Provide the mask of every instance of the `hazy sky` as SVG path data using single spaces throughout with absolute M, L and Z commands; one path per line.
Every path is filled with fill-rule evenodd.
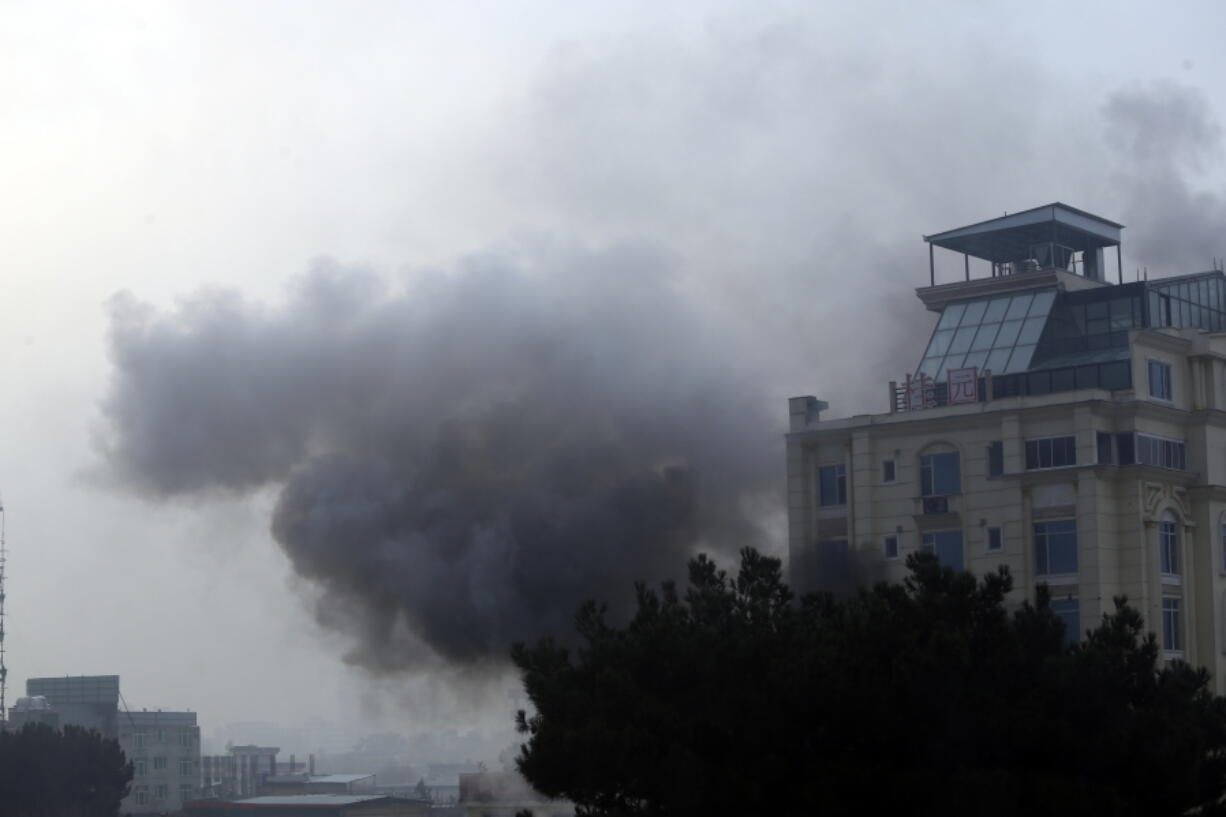
M 228 721 L 372 715 L 402 729 L 477 722 L 507 705 L 505 691 L 456 699 L 457 675 L 423 653 L 412 615 L 437 625 L 437 591 L 459 575 L 442 561 L 395 561 L 419 587 L 410 599 L 363 596 L 377 570 L 352 572 L 309 512 L 328 485 L 428 484 L 437 497 L 454 478 L 413 459 L 440 446 L 440 427 L 506 439 L 504 403 L 551 428 L 580 415 L 657 466 L 703 462 L 709 497 L 753 496 L 755 515 L 778 520 L 785 397 L 815 392 L 838 414 L 885 410 L 885 382 L 911 368 L 928 321 L 912 292 L 928 279 L 923 235 L 1058 199 L 1124 223 L 1124 268 L 1157 275 L 1199 271 L 1226 254 L 1224 142 L 1226 13 L 1219 3 L 988 4 L 702 3 L 319 3 L 0 3 L 0 244 L 6 288 L 0 299 L 0 351 L 8 396 L 0 402 L 0 487 L 7 512 L 10 704 L 31 675 L 118 673 L 130 706 L 198 709 L 206 732 Z M 481 638 L 430 627 L 425 640 L 468 667 L 521 620 L 505 614 L 542 591 L 529 581 L 498 597 L 496 572 L 464 592 Z M 381 473 L 363 458 L 388 440 L 413 473 Z M 557 459 L 526 467 L 520 482 L 557 484 Z M 556 551 L 519 557 L 564 582 Z M 468 446 L 478 464 L 527 455 Z M 484 485 L 494 507 L 520 495 Z M 362 526 L 343 529 L 387 557 Z M 518 439 L 557 441 L 534 427 Z

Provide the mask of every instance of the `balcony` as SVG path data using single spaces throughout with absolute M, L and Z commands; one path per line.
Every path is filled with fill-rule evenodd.
M 915 497 L 913 519 L 918 529 L 922 531 L 943 529 L 960 525 L 962 505 L 961 495 L 955 494 Z

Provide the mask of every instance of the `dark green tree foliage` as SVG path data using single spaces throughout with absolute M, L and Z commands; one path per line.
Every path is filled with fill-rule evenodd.
M 1226 700 L 1210 694 L 1208 673 L 1177 662 L 1158 670 L 1156 641 L 1124 599 L 1082 643 L 1069 647 L 1044 591 L 1010 615 L 1003 605 L 1013 581 L 1005 568 L 980 579 L 942 567 L 927 553 L 909 558 L 910 576 L 903 585 L 881 584 L 846 601 L 815 595 L 797 603 L 781 580 L 779 562 L 746 549 L 735 580 L 702 556 L 691 563 L 689 590 L 637 588 L 638 612 L 624 629 L 606 623 L 603 608 L 588 602 L 576 617 L 581 646 L 572 651 L 548 639 L 512 651 L 536 714 L 518 716 L 527 741 L 517 761 L 521 771 L 541 793 L 574 801 L 586 815 L 849 814 L 1031 815 L 1035 814 L 1176 815 L 1200 804 L 1213 814 L 1226 782 Z
M 116 741 L 103 738 L 96 732 L 67 724 L 60 732 L 43 724 L 30 724 L 17 731 L 0 733 L 0 817 L 111 817 L 118 814 L 121 800 L 127 794 L 133 771 Z

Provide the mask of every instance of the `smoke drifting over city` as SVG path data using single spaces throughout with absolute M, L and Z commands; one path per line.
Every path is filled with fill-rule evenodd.
M 625 600 L 633 581 L 680 577 L 694 546 L 723 550 L 759 543 L 748 507 L 775 474 L 773 428 L 732 349 L 677 295 L 667 261 L 648 248 L 627 246 L 596 252 L 545 250 L 470 258 L 448 273 L 422 276 L 403 289 L 386 289 L 372 274 L 322 262 L 296 282 L 284 306 L 250 304 L 235 292 L 205 292 L 162 314 L 121 295 L 112 302 L 113 387 L 105 408 L 112 435 L 105 453 L 126 481 L 157 497 L 279 486 L 272 531 L 298 573 L 320 585 L 320 620 L 359 637 L 350 659 L 380 671 L 427 662 L 431 653 L 465 667 L 504 660 L 510 642 L 566 632 L 582 599 Z
M 1079 124 L 1050 143 L 1038 141 L 1021 111 L 1049 104 L 1042 76 L 1017 89 L 1018 103 L 994 119 L 937 96 L 920 108 L 902 97 L 865 99 L 852 63 L 845 80 L 802 36 L 778 32 L 747 45 L 687 58 L 655 43 L 568 66 L 544 85 L 522 127 L 508 129 L 506 152 L 548 147 L 507 159 L 493 175 L 514 188 L 552 235 L 636 237 L 592 242 L 595 250 L 537 239 L 392 284 L 373 272 L 322 261 L 296 282 L 283 303 L 256 303 L 233 291 L 204 291 L 167 312 L 119 295 L 111 303 L 112 384 L 104 404 L 106 460 L 125 483 L 157 499 L 272 488 L 279 494 L 270 528 L 297 572 L 319 588 L 318 619 L 356 638 L 349 660 L 379 672 L 446 663 L 477 670 L 502 664 L 511 641 L 568 633 L 578 603 L 596 597 L 623 613 L 633 581 L 683 577 L 689 555 L 761 544 L 760 509 L 780 499 L 782 397 L 815 390 L 841 414 L 881 409 L 885 382 L 913 368 L 924 321 L 910 290 L 926 283 L 926 258 L 918 235 L 1057 199 L 1125 222 L 1125 275 L 1134 260 L 1157 275 L 1203 270 L 1219 247 L 1223 201 L 1188 182 L 1220 149 L 1220 133 L 1200 95 L 1169 83 L 1118 92 L 1101 105 L 1068 104 Z M 1013 78 L 1014 65 L 998 65 L 982 78 L 983 97 Z M 610 135 L 622 121 L 635 122 L 637 140 Z M 808 89 L 827 82 L 826 105 L 813 106 Z M 959 122 L 960 141 L 928 121 Z M 758 76 L 786 77 L 763 94 Z M 957 173 L 921 172 L 926 160 Z
M 1226 238 L 1221 227 L 1226 221 L 1226 194 L 1201 189 L 1190 180 L 1201 180 L 1210 166 L 1223 155 L 1222 130 L 1204 97 L 1192 89 L 1168 82 L 1113 93 L 1103 110 L 1109 140 L 1117 150 L 1122 165 L 1117 179 L 1124 208 L 1126 253 L 1152 274 L 1190 273 L 1209 269 L 1213 259 L 1226 258 Z

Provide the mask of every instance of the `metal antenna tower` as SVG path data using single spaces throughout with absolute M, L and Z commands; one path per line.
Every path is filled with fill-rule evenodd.
M 6 557 L 5 534 L 5 517 L 2 499 L 0 502 L 0 723 L 7 722 L 6 690 L 7 668 L 5 664 L 5 628 L 4 606 L 5 602 L 5 571 Z

